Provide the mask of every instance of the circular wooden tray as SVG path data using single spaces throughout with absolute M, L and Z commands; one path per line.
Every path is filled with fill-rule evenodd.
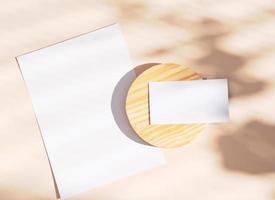
M 130 123 L 133 128 L 138 135 L 146 142 L 157 147 L 170 148 L 178 147 L 188 143 L 199 133 L 205 128 L 205 124 L 196 124 L 156 125 L 150 125 L 149 116 L 149 100 L 148 81 L 169 81 L 186 80 L 190 80 L 203 79 L 199 75 L 190 69 L 184 66 L 176 64 L 159 64 L 154 66 L 153 66 L 142 73 L 138 76 L 129 89 L 126 101 L 126 112 Z

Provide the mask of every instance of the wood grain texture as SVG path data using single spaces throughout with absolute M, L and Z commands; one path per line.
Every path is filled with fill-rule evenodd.
M 130 123 L 137 134 L 145 141 L 150 144 L 158 147 L 167 148 L 173 148 L 178 147 L 184 145 L 188 143 L 198 134 L 205 128 L 205 124 L 201 124 L 159 125 L 150 125 L 149 116 L 149 92 L 148 85 L 149 81 L 168 81 L 187 80 L 191 80 L 202 79 L 199 75 L 190 69 L 184 66 L 176 64 L 158 64 L 148 69 L 139 75 L 133 83 L 129 89 L 126 101 L 126 112 Z

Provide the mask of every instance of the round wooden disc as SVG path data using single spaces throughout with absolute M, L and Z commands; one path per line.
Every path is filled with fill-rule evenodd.
M 189 142 L 199 133 L 205 128 L 205 124 L 196 124 L 156 125 L 150 125 L 149 118 L 149 114 L 148 81 L 166 81 L 189 80 L 202 79 L 199 75 L 190 69 L 184 66 L 175 64 L 158 64 L 148 69 L 139 75 L 136 79 L 132 84 L 128 92 L 126 103 L 126 111 L 129 121 L 131 125 L 135 131 L 143 140 L 152 145 L 159 147 L 168 148 L 172 148 L 181 146 Z

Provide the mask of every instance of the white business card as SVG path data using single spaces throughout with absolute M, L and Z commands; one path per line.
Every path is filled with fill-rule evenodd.
M 179 124 L 202 123 L 206 123 L 225 122 L 229 120 L 228 101 L 228 85 L 226 79 L 218 79 L 214 80 L 199 80 L 177 81 L 149 82 L 150 120 L 150 124 Z

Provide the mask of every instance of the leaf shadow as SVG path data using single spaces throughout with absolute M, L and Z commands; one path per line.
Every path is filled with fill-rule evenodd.
M 275 125 L 269 124 L 256 120 L 251 120 L 236 131 L 219 137 L 217 141 L 218 143 L 218 149 L 222 156 L 222 162 L 225 168 L 232 170 L 255 175 L 259 174 L 270 173 L 275 173 Z

